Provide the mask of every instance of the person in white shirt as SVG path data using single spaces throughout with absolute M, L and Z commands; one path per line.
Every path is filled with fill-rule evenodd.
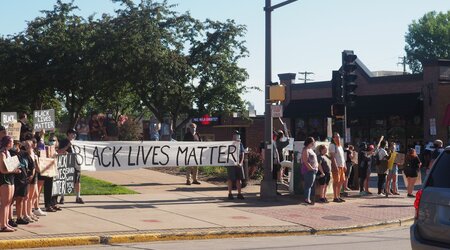
M 333 202 L 345 202 L 345 200 L 340 197 L 340 191 L 345 181 L 346 164 L 344 156 L 344 151 L 340 141 L 340 134 L 335 132 L 333 135 L 333 140 L 329 147 L 329 151 L 331 158 L 332 171 L 333 181 L 333 191 L 334 197 Z

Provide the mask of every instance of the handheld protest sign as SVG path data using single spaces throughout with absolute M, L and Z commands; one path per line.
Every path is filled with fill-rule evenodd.
M 17 155 L 12 157 L 4 158 L 4 163 L 6 168 L 8 172 L 12 172 L 20 166 L 20 162 Z
M 1 112 L 1 125 L 5 127 L 8 127 L 10 123 L 16 123 L 17 121 L 17 112 Z
M 19 122 L 15 122 L 13 123 L 9 123 L 9 124 L 6 130 L 7 130 L 7 135 L 13 138 L 13 140 L 18 141 L 20 141 L 20 136 L 21 128 L 22 124 Z
M 34 121 L 33 119 L 34 125 L 34 130 L 36 131 L 49 130 L 54 130 L 55 128 L 55 113 L 54 109 L 49 109 L 47 110 L 35 110 L 34 113 Z

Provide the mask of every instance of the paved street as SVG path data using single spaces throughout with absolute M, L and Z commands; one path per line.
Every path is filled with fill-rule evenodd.
M 356 230 L 369 226 L 382 226 L 387 224 L 400 225 L 410 220 L 414 213 L 413 200 L 406 198 L 406 194 L 389 198 L 373 196 L 361 198 L 352 193 L 345 203 L 316 204 L 315 206 L 306 206 L 300 202 L 302 197 L 284 195 L 274 202 L 264 202 L 259 199 L 259 186 L 250 186 L 245 189 L 245 200 L 227 201 L 226 196 L 227 192 L 225 186 L 213 185 L 205 182 L 200 185 L 185 186 L 184 177 L 170 175 L 145 169 L 123 171 L 97 172 L 84 173 L 90 176 L 128 187 L 141 193 L 136 195 L 85 196 L 86 205 L 74 204 L 75 197 L 68 197 L 62 211 L 41 218 L 39 222 L 19 227 L 19 232 L 0 234 L 0 244 L 17 247 L 70 245 L 108 243 L 116 243 L 136 241 L 138 235 L 141 241 L 181 239 L 203 239 L 238 236 L 279 235 L 293 234 L 305 235 Z
M 379 250 L 381 245 L 388 249 L 410 249 L 409 234 L 409 227 L 403 226 L 404 227 L 389 228 L 381 230 L 348 233 L 325 235 L 295 236 L 266 237 L 246 238 L 220 239 L 205 240 L 185 241 L 154 242 L 150 243 L 104 245 L 86 246 L 63 248 L 54 248 L 57 249 L 110 249 L 115 250 L 138 249 L 168 250 L 177 249 L 191 250 L 212 249 L 218 250 L 235 249 L 247 250 L 256 249 L 272 249 L 283 250 L 298 249 L 327 250 L 331 248 L 335 250 L 361 249 L 370 250 Z

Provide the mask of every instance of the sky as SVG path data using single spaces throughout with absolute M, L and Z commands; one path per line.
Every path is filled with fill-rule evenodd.
M 382 0 L 372 1 L 350 0 L 300 0 L 272 11 L 272 81 L 278 81 L 278 73 L 297 73 L 297 83 L 303 82 L 298 72 L 314 72 L 307 77 L 315 81 L 327 81 L 331 79 L 332 71 L 339 69 L 341 62 L 341 51 L 346 50 L 353 50 L 360 60 L 372 71 L 386 70 L 391 71 L 403 71 L 403 66 L 399 64 L 401 56 L 405 56 L 405 36 L 411 23 L 418 20 L 430 11 L 443 12 L 450 10 L 450 0 Z M 248 86 L 256 86 L 263 89 L 265 78 L 265 14 L 263 10 L 266 0 L 167 0 L 171 4 L 176 4 L 175 10 L 181 13 L 189 11 L 193 17 L 202 20 L 209 19 L 223 21 L 230 19 L 248 27 L 244 39 L 250 53 L 249 57 L 241 60 L 239 64 L 248 71 L 249 79 L 244 83 Z M 40 10 L 50 10 L 57 0 L 0 0 L 0 35 L 11 35 L 23 31 L 29 21 L 40 15 Z M 75 4 L 80 8 L 80 14 L 84 16 L 96 13 L 98 17 L 103 13 L 111 13 L 120 6 L 108 0 L 75 0 Z M 264 92 L 253 90 L 242 97 L 254 105 L 258 114 L 264 114 Z M 273 6 L 285 0 L 272 0 Z

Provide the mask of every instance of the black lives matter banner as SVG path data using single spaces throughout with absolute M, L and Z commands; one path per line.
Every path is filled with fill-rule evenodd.
M 240 143 L 234 141 L 212 142 L 180 142 L 158 141 L 92 141 L 74 141 L 72 143 L 77 162 L 80 166 L 82 170 L 96 171 L 109 170 L 122 170 L 146 167 L 167 167 L 190 166 L 228 166 L 237 165 L 239 161 Z
M 65 194 L 69 194 L 74 192 L 74 174 L 76 166 L 76 154 L 64 154 L 56 156 L 56 175 L 53 180 L 52 194 L 53 196 Z

